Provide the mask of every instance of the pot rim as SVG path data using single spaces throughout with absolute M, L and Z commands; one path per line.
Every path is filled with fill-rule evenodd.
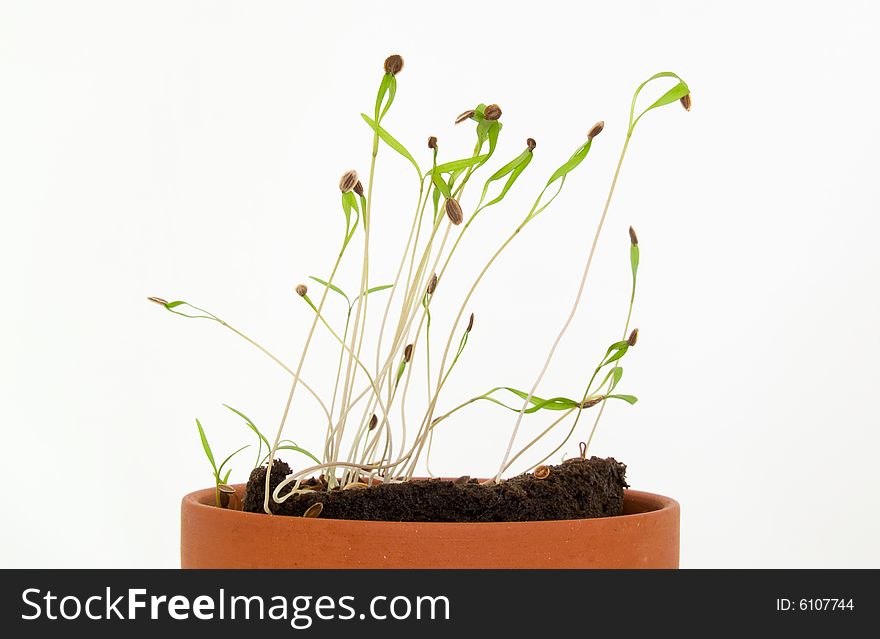
M 571 524 L 575 522 L 594 522 L 617 521 L 656 516 L 665 511 L 680 511 L 680 504 L 674 499 L 663 495 L 625 488 L 625 507 L 638 508 L 636 511 L 610 517 L 602 517 L 558 520 L 483 522 L 438 522 L 357 520 L 322 518 L 308 518 L 280 515 L 274 516 L 281 520 L 290 519 L 301 523 L 338 522 L 348 524 L 361 524 L 377 526 L 428 526 L 432 527 L 453 526 L 474 526 L 486 528 L 515 525 L 525 525 Z M 256 518 L 264 519 L 267 514 L 217 508 L 213 503 L 215 487 L 190 492 L 183 497 L 181 505 L 189 509 L 212 509 L 212 516 Z M 233 484 L 234 489 L 242 495 L 247 484 Z

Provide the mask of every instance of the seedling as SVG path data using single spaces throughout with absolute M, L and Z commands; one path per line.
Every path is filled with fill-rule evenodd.
M 437 410 L 448 379 L 465 359 L 466 346 L 476 333 L 472 301 L 482 281 L 498 259 L 532 222 L 548 210 L 577 170 L 584 164 L 605 123 L 601 120 L 591 127 L 567 159 L 550 173 L 542 188 L 526 207 L 508 201 L 521 175 L 532 166 L 537 143 L 531 138 L 479 184 L 485 168 L 502 149 L 502 109 L 496 104 L 479 104 L 454 118 L 455 126 L 472 128 L 475 146 L 468 156 L 441 159 L 441 145 L 436 136 L 428 137 L 429 162 L 423 168 L 416 156 L 385 127 L 396 96 L 404 59 L 395 54 L 387 58 L 371 114 L 360 114 L 372 135 L 369 169 L 365 180 L 354 170 L 345 171 L 339 181 L 341 220 L 338 250 L 326 276 L 308 276 L 320 287 L 314 300 L 304 282 L 294 288 L 312 317 L 303 348 L 292 367 L 253 339 L 210 312 L 186 302 L 149 298 L 177 316 L 214 321 L 250 343 L 291 376 L 291 383 L 274 437 L 268 439 L 244 413 L 228 406 L 257 437 L 256 466 L 273 463 L 281 449 L 307 457 L 311 460 L 270 491 L 270 473 L 266 472 L 264 510 L 314 486 L 303 486 L 303 481 L 315 473 L 325 478 L 319 489 L 362 490 L 379 478 L 384 482 L 409 481 L 423 461 L 429 473 L 429 459 L 434 433 L 446 420 L 476 402 L 487 402 L 517 414 L 494 481 L 498 482 L 525 453 L 535 457 L 535 478 L 552 480 L 552 471 L 545 463 L 577 435 L 583 411 L 595 410 L 596 416 L 579 448 L 579 458 L 585 458 L 608 399 L 634 404 L 637 397 L 617 391 L 623 377 L 622 359 L 636 346 L 639 331 L 630 329 L 640 257 L 637 234 L 629 227 L 631 285 L 622 337 L 610 344 L 601 359 L 583 375 L 587 384 L 573 393 L 546 393 L 539 390 L 557 349 L 581 303 L 599 239 L 606 221 L 623 162 L 638 124 L 649 111 L 677 102 L 691 110 L 690 88 L 678 75 L 668 72 L 656 73 L 638 87 L 633 95 L 624 143 L 586 259 L 579 286 L 569 312 L 529 390 L 500 384 L 443 412 Z M 370 243 L 373 217 L 391 214 L 375 206 L 376 166 L 380 151 L 386 148 L 406 160 L 406 176 L 388 186 L 399 189 L 418 187 L 411 222 L 391 283 L 376 285 Z M 443 288 L 444 277 L 461 244 L 474 234 L 475 222 L 494 208 L 508 208 L 520 223 L 492 250 L 459 301 L 454 290 Z M 323 450 L 317 456 L 284 437 L 300 385 L 318 403 L 325 417 Z M 317 330 L 328 332 L 339 349 L 329 403 L 300 376 Z M 432 309 L 439 296 L 441 303 L 459 304 L 440 353 L 433 352 Z M 516 448 L 520 425 L 527 415 L 538 417 L 550 415 L 552 421 L 527 443 Z M 220 486 L 227 483 L 229 471 L 222 473 L 228 461 L 247 445 L 216 466 L 201 424 L 197 421 L 203 447 L 212 467 L 220 505 Z M 360 263 L 360 275 L 347 294 L 337 277 L 341 263 L 353 255 Z M 424 377 L 428 394 L 424 406 L 407 408 L 408 391 L 416 371 Z M 640 112 L 636 110 L 643 91 L 657 81 L 672 81 L 674 85 Z M 387 291 L 379 327 L 368 327 L 368 307 L 381 291 Z M 533 452 L 549 433 L 565 430 L 563 441 L 549 451 Z M 326 303 L 330 293 L 346 302 L 341 319 Z M 365 336 L 372 331 L 376 338 L 375 355 L 366 353 Z M 318 517 L 323 506 L 317 501 L 303 516 Z

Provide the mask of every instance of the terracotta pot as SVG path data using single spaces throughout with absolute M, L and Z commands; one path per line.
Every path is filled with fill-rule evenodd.
M 213 488 L 192 493 L 183 498 L 181 513 L 181 567 L 186 568 L 678 568 L 680 504 L 670 498 L 640 491 L 626 490 L 623 515 L 615 517 L 541 522 L 437 523 L 354 521 L 273 516 L 215 508 Z M 238 485 L 239 496 L 244 494 L 244 485 Z

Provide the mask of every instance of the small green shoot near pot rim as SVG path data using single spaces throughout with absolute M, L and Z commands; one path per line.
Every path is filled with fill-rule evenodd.
M 481 177 L 503 143 L 502 109 L 495 103 L 481 103 L 454 118 L 457 136 L 473 127 L 473 148 L 469 156 L 444 158 L 436 136 L 428 137 L 429 162 L 423 163 L 393 131 L 392 111 L 404 62 L 398 54 L 386 58 L 371 114 L 360 113 L 373 140 L 367 177 L 350 168 L 339 179 L 341 214 L 339 249 L 326 275 L 307 277 L 319 286 L 313 300 L 305 283 L 294 287 L 312 317 L 296 366 L 290 366 L 240 330 L 206 310 L 182 300 L 149 299 L 177 316 L 213 321 L 239 336 L 278 365 L 292 380 L 275 435 L 267 438 L 246 414 L 225 404 L 257 438 L 256 467 L 272 463 L 283 449 L 309 460 L 271 492 L 266 472 L 264 511 L 270 513 L 270 500 L 280 503 L 303 488 L 300 483 L 313 472 L 322 476 L 321 489 L 354 489 L 370 486 L 377 477 L 389 483 L 410 480 L 423 460 L 427 468 L 435 429 L 470 404 L 486 402 L 517 414 L 495 481 L 526 453 L 531 454 L 549 433 L 568 429 L 563 441 L 531 467 L 544 478 L 550 473 L 544 462 L 562 449 L 577 431 L 581 414 L 590 409 L 597 414 L 579 456 L 584 458 L 609 398 L 634 405 L 636 396 L 617 392 L 623 378 L 622 361 L 636 345 L 638 330 L 630 331 L 640 259 L 639 239 L 631 226 L 629 230 L 631 284 L 623 338 L 611 343 L 597 364 L 587 369 L 574 393 L 538 393 L 545 374 L 580 304 L 601 232 L 605 224 L 626 153 L 638 124 L 651 111 L 678 102 L 689 112 L 693 106 L 689 87 L 675 72 L 656 73 L 638 86 L 633 94 L 621 152 L 587 256 L 577 292 L 568 315 L 530 389 L 520 385 L 496 385 L 442 413 L 437 408 L 450 374 L 458 368 L 474 326 L 473 299 L 488 271 L 529 224 L 548 209 L 585 162 L 606 124 L 598 120 L 567 159 L 553 169 L 528 207 L 511 201 L 521 175 L 533 165 L 537 144 L 532 137 L 496 169 Z M 439 285 L 462 243 L 475 234 L 480 214 L 490 208 L 519 222 L 511 233 L 486 252 L 486 261 L 462 296 Z M 377 158 L 390 150 L 416 172 L 418 191 L 411 221 L 404 226 L 391 209 L 376 208 Z M 324 424 L 295 424 L 299 429 L 319 427 L 323 432 L 324 448 L 316 455 L 283 436 L 300 385 L 317 401 L 325 417 Z M 301 377 L 319 323 L 333 338 L 339 353 L 334 356 L 335 377 L 328 401 Z M 389 283 L 376 284 L 371 247 L 374 221 L 410 228 Z M 228 463 L 251 444 L 239 448 L 217 465 L 200 420 L 196 420 L 201 443 L 213 471 L 217 505 L 230 475 Z M 439 296 L 440 303 L 459 304 L 439 354 L 432 340 L 438 330 L 431 311 Z M 553 421 L 519 448 L 515 446 L 523 418 L 538 419 L 545 414 Z M 341 263 L 350 258 L 360 264 L 359 276 L 347 284 L 337 281 Z M 415 383 L 427 385 L 425 405 L 407 408 L 408 389 Z M 641 110 L 637 108 L 656 81 L 675 83 Z M 368 307 L 384 306 L 380 327 L 369 327 Z M 328 296 L 346 301 L 343 314 L 326 304 Z M 386 187 L 410 190 L 415 186 L 408 177 Z M 319 500 L 303 516 L 318 517 L 323 507 Z M 376 337 L 375 355 L 367 353 L 370 333 Z

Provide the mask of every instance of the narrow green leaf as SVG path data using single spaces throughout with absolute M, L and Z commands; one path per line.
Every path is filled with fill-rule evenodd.
M 231 475 L 232 469 L 228 469 L 222 481 L 223 484 L 228 484 L 229 476 Z
M 438 192 L 448 199 L 452 197 L 451 190 L 447 183 L 442 178 L 441 174 L 437 172 L 432 172 L 431 175 L 432 181 L 436 188 L 434 192 L 435 212 L 435 219 L 437 212 L 437 204 L 439 201 L 439 197 Z
M 652 76 L 638 87 L 634 94 L 631 105 L 629 133 L 631 135 L 638 121 L 648 112 L 654 109 L 677 101 L 681 98 L 690 93 L 689 87 L 677 74 L 670 72 L 661 72 Z M 679 82 L 634 118 L 636 103 L 641 92 L 645 86 L 655 80 L 667 77 L 677 79 Z
M 413 165 L 421 179 L 422 175 L 420 167 L 409 151 L 386 130 L 367 115 L 362 113 L 361 116 L 365 121 L 379 136 L 386 144 L 405 158 Z
M 623 368 L 618 366 L 612 369 L 613 375 L 613 379 L 609 391 L 613 391 L 616 386 L 618 385 L 622 378 L 623 374 Z
M 578 148 L 567 161 L 554 172 L 546 184 L 548 186 L 557 180 L 564 177 L 569 173 L 580 165 L 590 151 L 592 141 L 589 140 Z
M 249 444 L 240 448 L 232 453 L 226 458 L 224 460 L 220 465 L 217 470 L 217 475 L 219 476 L 223 469 L 226 465 L 234 456 L 250 447 Z
M 222 405 L 243 419 L 248 427 L 254 432 L 265 446 L 271 450 L 271 446 L 267 438 L 261 433 L 252 420 L 240 411 L 228 405 L 224 404 Z
M 214 471 L 215 476 L 219 474 L 214 458 L 211 448 L 209 444 L 203 428 L 199 420 L 196 418 L 196 422 L 204 451 Z
M 279 445 L 277 450 L 289 450 L 297 452 L 307 456 L 316 462 L 316 464 L 322 463 L 313 454 L 306 450 L 298 446 L 292 445 Z
M 387 284 L 389 285 L 384 285 L 373 287 L 367 290 L 365 294 L 368 294 L 388 289 L 393 287 L 393 284 Z
M 639 250 L 639 246 L 635 244 L 631 244 L 630 256 L 632 276 L 633 276 L 633 283 L 635 284 L 639 263 L 640 254 Z
M 565 410 L 577 407 L 579 404 L 575 400 L 564 397 L 557 397 L 545 399 L 533 395 L 529 400 L 531 408 L 526 409 L 525 413 L 533 413 L 539 410 Z M 493 393 L 500 390 L 506 390 L 516 395 L 525 401 L 529 394 L 516 388 L 506 387 L 497 387 L 484 394 L 480 399 L 486 399 L 518 413 L 522 407 L 511 407 L 489 396 Z
M 341 295 L 346 301 L 350 303 L 347 295 L 340 288 L 335 285 L 314 276 L 309 276 L 309 278 L 315 281 L 333 291 Z
M 481 197 L 481 201 L 485 198 L 491 183 L 499 180 L 509 175 L 508 179 L 502 189 L 499 195 L 485 204 L 480 206 L 481 210 L 497 203 L 502 200 L 519 176 L 531 162 L 533 156 L 531 151 L 526 150 L 519 156 L 494 173 L 486 182 Z
M 638 401 L 637 397 L 632 395 L 616 394 L 614 395 L 607 395 L 605 399 L 619 399 L 624 401 L 632 405 Z
M 618 349 L 609 357 L 605 360 L 602 366 L 605 366 L 609 364 L 622 358 L 626 353 L 629 347 L 627 343 L 626 345 Z
M 180 301 L 173 301 L 166 304 L 165 306 L 167 309 L 171 309 L 181 305 L 187 304 L 187 302 L 178 300 Z
M 380 121 L 388 111 L 393 101 L 396 94 L 396 79 L 394 75 L 389 73 L 385 73 L 381 81 L 376 100 L 374 113 L 376 121 Z M 384 101 L 387 95 L 387 103 Z
M 489 154 L 484 154 L 453 161 L 438 165 L 430 170 L 432 176 L 444 173 L 450 173 L 464 169 L 466 169 L 480 163 L 488 158 Z

